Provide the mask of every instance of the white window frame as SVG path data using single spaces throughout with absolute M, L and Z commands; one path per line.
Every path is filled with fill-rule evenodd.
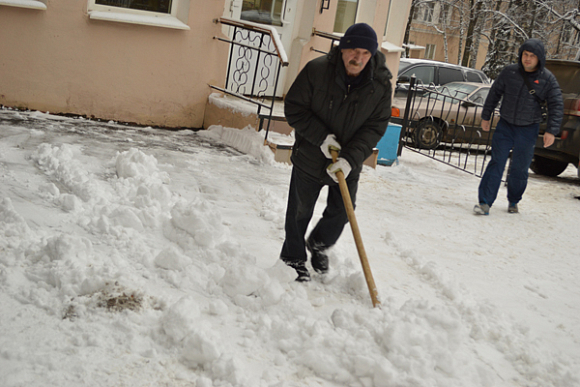
M 427 23 L 433 23 L 434 18 L 435 6 L 436 6 L 435 2 L 431 2 L 424 4 L 423 8 L 425 8 L 424 14 L 423 21 Z
M 413 20 L 418 22 L 431 23 L 433 22 L 433 18 L 435 10 L 435 2 L 429 2 L 425 4 L 421 4 L 415 8 L 415 12 L 413 16 Z
M 344 2 L 356 3 L 356 7 L 354 17 L 354 23 L 357 23 L 359 19 L 361 4 L 361 0 L 341 0 Z M 338 11 L 335 15 L 335 18 L 333 24 L 333 31 L 336 33 L 344 33 L 342 32 L 334 31 L 334 26 L 336 23 L 336 19 L 338 16 Z M 337 2 L 337 7 L 338 5 L 338 0 Z M 350 25 L 346 27 L 348 28 Z
M 438 8 L 438 13 L 437 18 L 439 26 L 440 25 L 444 25 L 449 26 L 451 19 L 451 13 L 452 9 L 453 9 L 451 5 L 444 3 L 439 3 L 441 4 L 437 4 Z
M 0 0 L 0 5 L 4 5 L 22 8 L 34 9 L 39 10 L 47 10 L 46 1 L 48 0 Z
M 190 0 L 173 0 L 171 6 L 171 12 L 167 14 L 163 13 L 140 10 L 96 4 L 96 0 L 88 0 L 88 11 L 90 20 L 100 20 L 160 27 L 184 30 L 191 30 L 187 24 L 189 15 L 189 8 Z
M 434 60 L 435 56 L 436 49 L 436 45 L 434 44 L 426 44 L 425 55 L 425 59 L 429 59 Z
M 570 24 L 565 24 L 564 28 L 564 32 L 565 34 L 562 38 L 562 42 L 564 43 L 573 44 L 575 39 L 577 41 L 576 36 L 578 34 L 575 34 L 576 30 L 572 28 Z

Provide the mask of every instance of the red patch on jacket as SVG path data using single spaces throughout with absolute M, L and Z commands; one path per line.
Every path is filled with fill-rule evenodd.
M 539 84 L 539 80 L 535 80 L 534 83 Z

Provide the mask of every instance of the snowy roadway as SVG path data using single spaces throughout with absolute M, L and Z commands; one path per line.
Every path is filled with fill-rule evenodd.
M 580 185 L 571 166 L 562 179 L 547 179 L 532 175 L 518 215 L 508 214 L 504 187 L 489 217 L 472 215 L 479 179 L 411 152 L 404 152 L 398 165 L 363 170 L 356 214 L 382 306 L 373 309 L 349 227 L 331 252 L 331 273 L 308 284 L 294 283 L 294 273 L 279 262 L 290 167 L 276 162 L 256 131 L 214 127 L 207 131 L 168 131 L 0 109 L 0 387 L 156 386 L 336 387 L 404 386 L 477 387 L 482 386 L 556 387 L 580 386 L 580 239 L 578 231 L 580 208 Z M 321 216 L 323 194 L 314 218 Z

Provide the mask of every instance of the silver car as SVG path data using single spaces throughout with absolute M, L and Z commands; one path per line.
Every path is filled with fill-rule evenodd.
M 417 92 L 410 102 L 409 120 L 407 138 L 411 139 L 414 146 L 425 149 L 436 149 L 442 142 L 449 143 L 464 143 L 485 144 L 490 143 L 493 130 L 499 119 L 499 114 L 494 114 L 491 132 L 485 132 L 481 131 L 481 111 L 490 89 L 490 84 L 470 82 L 452 82 L 421 95 Z M 393 102 L 392 116 L 394 122 L 401 122 L 404 116 L 407 99 L 394 97 Z

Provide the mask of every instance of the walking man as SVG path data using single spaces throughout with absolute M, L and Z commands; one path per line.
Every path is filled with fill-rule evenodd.
M 285 225 L 285 240 L 279 257 L 298 273 L 297 281 L 310 281 L 310 274 L 306 266 L 307 258 L 306 247 L 311 254 L 311 263 L 314 270 L 320 273 L 328 272 L 328 256 L 326 250 L 336 243 L 348 219 L 338 184 L 336 172 L 343 171 L 354 206 L 359 178 L 364 162 L 385 132 L 391 113 L 392 76 L 385 63 L 385 57 L 379 50 L 376 32 L 364 22 L 350 26 L 338 44 L 327 55 L 309 61 L 299 74 L 285 97 L 285 115 L 289 124 L 295 131 L 295 140 L 291 158 L 293 165 L 288 197 Z M 305 241 L 305 236 L 320 192 L 324 186 L 328 186 L 328 196 L 324 214 Z M 340 151 L 336 163 L 332 161 L 331 150 Z
M 549 147 L 555 142 L 555 136 L 559 133 L 563 115 L 563 102 L 560 87 L 554 75 L 545 66 L 545 52 L 543 43 L 537 39 L 528 39 L 519 49 L 519 63 L 506 66 L 499 75 L 493 84 L 483 107 L 481 127 L 485 131 L 490 131 L 490 120 L 492 113 L 503 97 L 500 109 L 500 119 L 493 135 L 491 160 L 487 166 L 480 183 L 478 192 L 479 204 L 474 207 L 474 213 L 481 215 L 488 215 L 491 207 L 496 199 L 507 160 L 512 150 L 512 159 L 507 181 L 508 213 L 518 213 L 518 205 L 527 186 L 528 172 L 534 153 L 534 148 L 539 132 L 539 125 L 542 120 L 542 103 L 546 103 L 548 111 L 547 127 L 543 139 L 544 147 Z

